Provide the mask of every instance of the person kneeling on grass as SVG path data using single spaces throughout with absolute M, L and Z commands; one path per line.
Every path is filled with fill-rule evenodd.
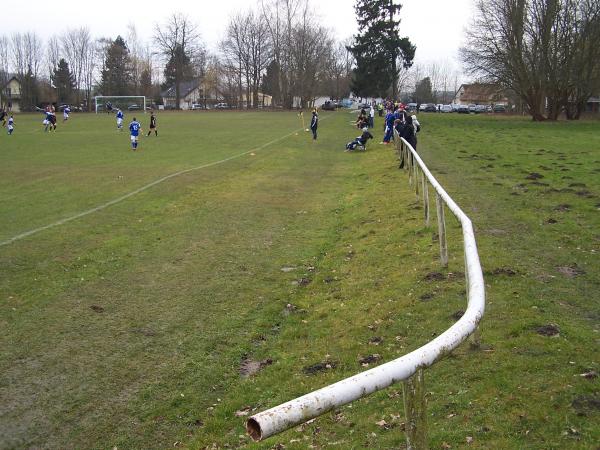
M 366 144 L 369 139 L 373 139 L 373 135 L 369 131 L 367 127 L 362 128 L 362 135 L 358 137 L 353 141 L 346 145 L 346 151 L 350 151 L 354 150 L 358 147 L 360 147 L 364 150 L 366 150 Z
M 132 151 L 136 151 L 137 149 L 138 141 L 138 137 L 141 130 L 141 126 L 139 122 L 138 123 L 135 117 L 134 117 L 132 122 L 130 123 L 129 127 L 131 138 Z

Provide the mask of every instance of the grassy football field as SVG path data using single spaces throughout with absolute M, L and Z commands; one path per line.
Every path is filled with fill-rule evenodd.
M 448 214 L 450 261 L 448 269 L 439 268 L 436 230 L 423 226 L 423 211 L 391 149 L 380 144 L 379 121 L 375 141 L 365 153 L 343 153 L 344 144 L 359 134 L 350 125 L 351 113 L 322 113 L 318 141 L 314 143 L 294 113 L 250 112 L 159 113 L 159 136 L 146 137 L 149 116 L 137 114 L 144 130 L 137 152 L 131 152 L 128 131 L 117 132 L 113 116 L 76 114 L 55 133 L 44 133 L 40 115 L 17 115 L 13 136 L 0 135 L 0 448 L 144 449 L 157 448 L 402 448 L 404 442 L 401 385 L 392 387 L 262 443 L 252 443 L 243 431 L 247 416 L 413 350 L 449 327 L 466 307 L 460 228 Z M 523 118 L 422 114 L 418 148 L 428 166 L 474 223 L 486 282 L 487 308 L 482 327 L 483 347 L 476 351 L 465 345 L 426 372 L 430 448 L 475 448 L 590 449 L 600 443 L 600 358 L 600 122 L 590 121 L 534 124 Z

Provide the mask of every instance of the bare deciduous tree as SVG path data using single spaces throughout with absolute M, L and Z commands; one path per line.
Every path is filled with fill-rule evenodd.
M 238 96 L 241 102 L 242 87 L 246 92 L 246 107 L 258 107 L 260 83 L 265 70 L 271 59 L 271 47 L 264 16 L 256 14 L 251 11 L 233 16 L 230 20 L 225 38 L 220 45 L 232 70 L 238 70 Z
M 158 48 L 165 59 L 174 61 L 175 68 L 175 86 L 176 108 L 180 109 L 180 85 L 184 76 L 184 71 L 187 60 L 194 60 L 197 51 L 200 45 L 200 37 L 197 26 L 186 16 L 180 13 L 176 13 L 169 18 L 166 23 L 161 26 L 157 24 L 155 27 L 154 40 Z
M 600 38 L 600 3 L 596 0 L 477 0 L 476 5 L 476 15 L 472 25 L 467 32 L 467 45 L 461 49 L 461 55 L 467 69 L 472 75 L 480 75 L 515 91 L 528 107 L 533 120 L 556 119 L 562 109 L 574 103 L 581 105 L 593 91 L 600 61 L 600 47 L 597 43 Z
M 95 67 L 93 55 L 94 53 L 94 44 L 89 30 L 86 26 L 76 29 L 71 29 L 61 36 L 62 52 L 66 61 L 67 61 L 75 79 L 75 96 L 77 104 L 81 104 L 82 94 L 83 92 L 89 108 L 92 105 L 90 100 L 93 78 L 93 71 Z

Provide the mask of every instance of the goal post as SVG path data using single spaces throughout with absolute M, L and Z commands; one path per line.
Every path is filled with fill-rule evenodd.
M 138 110 L 145 113 L 147 105 L 145 96 L 95 96 L 94 98 L 95 110 L 96 114 L 103 112 L 111 112 L 106 108 L 109 102 L 112 106 L 112 110 L 120 109 L 125 111 L 129 110 L 133 112 Z

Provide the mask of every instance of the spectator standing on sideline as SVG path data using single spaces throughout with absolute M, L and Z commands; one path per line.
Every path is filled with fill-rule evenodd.
M 411 117 L 413 122 L 413 125 L 415 129 L 415 131 L 417 134 L 420 130 L 420 123 L 417 118 L 416 115 L 413 114 Z
M 369 112 L 369 126 L 371 129 L 374 128 L 374 124 L 375 110 L 372 104 L 371 104 Z
M 377 106 L 378 112 L 379 117 L 383 117 L 383 112 L 384 108 L 383 103 L 379 103 Z
M 7 119 L 6 120 L 7 115 L 6 111 L 4 109 L 0 109 L 0 122 L 2 122 L 2 127 L 5 127 Z
M 389 144 L 393 136 L 393 131 L 394 121 L 396 117 L 395 113 L 390 109 L 387 113 L 385 119 L 385 132 L 382 144 Z
M 416 132 L 414 125 L 413 120 L 411 116 L 406 115 L 405 120 L 405 125 L 402 129 L 402 134 L 401 132 L 400 137 L 404 138 L 413 148 L 415 150 L 417 149 L 417 145 Z
M 318 119 L 318 115 L 316 109 L 313 109 L 310 127 L 311 130 L 313 135 L 313 140 L 316 140 L 317 138 Z

